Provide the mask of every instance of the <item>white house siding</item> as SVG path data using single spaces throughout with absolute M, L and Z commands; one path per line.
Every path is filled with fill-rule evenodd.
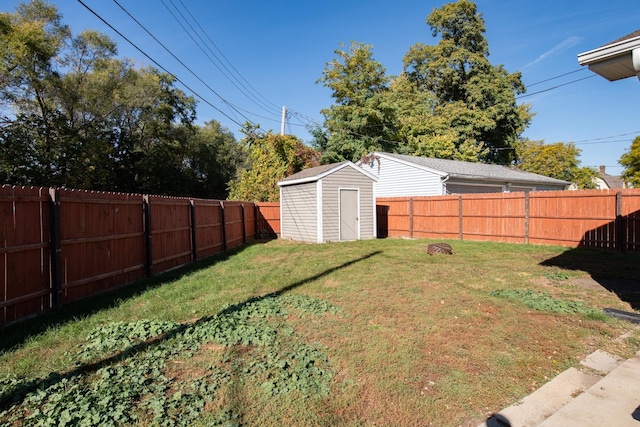
M 294 185 L 281 187 L 281 237 L 306 242 L 317 242 L 317 211 L 316 182 Z
M 359 215 L 360 235 L 360 239 L 369 239 L 375 237 L 375 206 L 373 192 L 373 181 L 368 177 L 349 167 L 345 167 L 337 171 L 326 176 L 322 179 L 323 239 L 326 242 L 339 240 L 339 189 L 359 189 L 359 203 L 360 217 Z
M 375 159 L 372 167 L 367 164 L 361 165 L 364 169 L 380 179 L 375 184 L 375 191 L 376 197 L 424 196 L 443 195 L 443 189 L 442 181 L 439 175 L 426 171 L 417 166 L 399 162 L 393 159 L 379 158 L 380 165 Z

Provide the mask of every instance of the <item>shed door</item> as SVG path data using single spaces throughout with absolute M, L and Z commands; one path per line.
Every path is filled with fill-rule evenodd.
M 351 240 L 357 240 L 359 236 L 359 220 L 358 216 L 359 208 L 359 204 L 358 189 L 339 189 L 340 197 L 340 241 Z

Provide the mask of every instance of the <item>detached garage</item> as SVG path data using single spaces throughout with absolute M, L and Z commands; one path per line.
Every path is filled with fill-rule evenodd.
M 376 211 L 373 186 L 376 180 L 375 176 L 349 161 L 321 166 L 304 170 L 277 183 L 280 188 L 281 229 L 280 237 L 298 241 L 320 243 L 334 241 L 344 241 L 376 238 Z

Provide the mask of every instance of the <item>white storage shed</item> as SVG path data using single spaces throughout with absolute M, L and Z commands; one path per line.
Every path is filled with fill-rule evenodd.
M 376 177 L 367 171 L 351 162 L 345 162 L 330 164 L 304 170 L 288 177 L 278 183 L 280 190 L 280 238 L 317 243 L 376 238 L 376 208 L 374 192 L 374 184 Z

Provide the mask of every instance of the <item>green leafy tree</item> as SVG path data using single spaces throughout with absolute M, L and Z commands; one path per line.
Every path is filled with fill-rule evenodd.
M 633 140 L 629 150 L 624 153 L 619 160 L 620 165 L 625 166 L 622 175 L 623 179 L 634 188 L 640 188 L 640 136 L 636 136 Z
M 560 142 L 552 144 L 546 144 L 542 141 L 521 140 L 516 145 L 517 160 L 516 164 L 521 170 L 571 182 L 579 189 L 591 189 L 596 188 L 596 182 L 597 172 L 594 168 L 584 167 L 580 167 L 580 161 L 578 158 L 581 152 L 573 143 L 564 143 Z
M 90 29 L 73 38 L 55 7 L 41 0 L 18 5 L 15 13 L 0 13 L 0 104 L 2 116 L 0 123 L 0 178 L 4 182 L 23 184 L 178 195 L 226 195 L 226 185 L 236 168 L 236 161 L 224 152 L 235 143 L 231 135 L 218 128 L 219 136 L 196 129 L 193 125 L 195 118 L 195 100 L 174 87 L 174 78 L 153 68 L 135 69 L 131 61 L 118 59 L 115 43 L 106 36 Z M 205 157 L 218 154 L 215 162 Z
M 460 143 L 459 130 L 453 126 L 448 115 L 436 115 L 437 102 L 434 95 L 430 92 L 417 90 L 416 83 L 407 78 L 406 73 L 394 79 L 391 85 L 391 96 L 397 107 L 399 137 L 402 142 L 398 151 L 413 155 L 429 157 L 469 161 L 476 161 L 484 155 L 486 150 L 474 140 L 464 140 Z M 456 120 L 461 121 L 468 110 L 458 103 L 445 106 L 451 111 Z M 458 110 L 457 114 L 452 112 Z
M 410 152 L 417 154 L 434 154 L 454 158 L 484 160 L 501 163 L 508 163 L 514 159 L 513 146 L 532 118 L 528 105 L 517 105 L 515 95 L 526 91 L 519 73 L 510 73 L 501 65 L 495 66 L 490 63 L 488 44 L 484 34 L 486 30 L 484 21 L 475 4 L 468 0 L 460 0 L 433 10 L 426 20 L 434 36 L 441 36 L 437 45 L 416 44 L 410 48 L 404 58 L 404 72 L 414 91 L 419 92 L 413 97 L 419 100 L 427 95 L 427 108 L 420 111 L 424 124 L 422 129 L 414 128 L 405 132 L 410 138 Z M 404 109 L 400 113 L 403 121 L 410 121 L 413 115 L 411 110 Z
M 243 164 L 243 153 L 242 148 L 233 135 L 228 129 L 222 127 L 217 121 L 211 120 L 202 127 L 196 127 L 196 131 L 190 140 L 187 157 L 187 164 L 189 168 L 190 195 L 203 198 L 226 199 L 228 195 L 228 183 L 235 177 L 237 169 Z
M 297 137 L 289 135 L 276 135 L 270 132 L 262 136 L 253 135 L 250 127 L 246 137 L 243 141 L 246 154 L 246 165 L 239 170 L 236 179 L 231 181 L 229 199 L 252 201 L 279 201 L 279 189 L 277 182 L 304 169 L 319 165 L 320 153 L 313 149 L 304 145 Z
M 347 50 L 335 50 L 336 58 L 327 64 L 319 81 L 331 90 L 336 103 L 327 109 L 322 110 L 328 135 L 322 155 L 322 163 L 329 163 L 346 159 L 354 161 L 373 150 L 395 151 L 395 106 L 387 96 L 389 79 L 383 66 L 373 59 L 372 47 L 353 41 Z

